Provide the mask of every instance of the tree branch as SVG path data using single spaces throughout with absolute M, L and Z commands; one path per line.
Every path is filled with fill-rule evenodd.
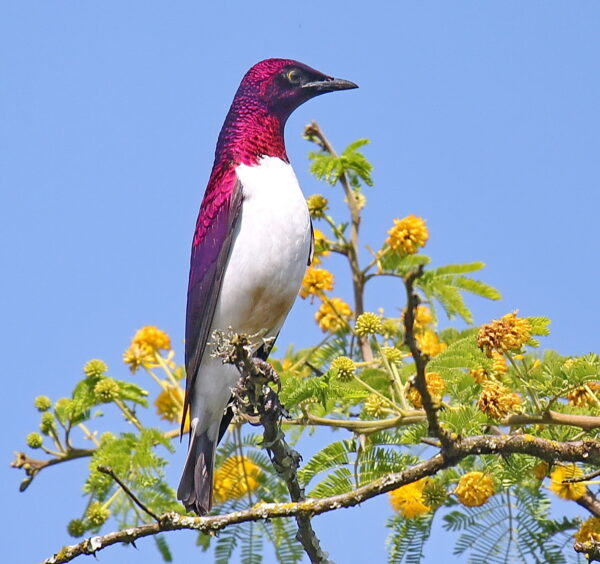
M 93 554 L 116 543 L 128 543 L 144 537 L 167 531 L 189 529 L 211 534 L 230 525 L 279 517 L 310 517 L 345 507 L 353 507 L 365 501 L 455 465 L 468 456 L 488 454 L 528 454 L 550 462 L 581 462 L 600 465 L 600 443 L 592 440 L 561 443 L 524 435 L 510 435 L 492 436 L 485 435 L 466 438 L 458 443 L 451 454 L 439 454 L 404 471 L 389 474 L 351 492 L 320 499 L 310 499 L 289 503 L 259 503 L 249 509 L 218 516 L 200 517 L 189 517 L 174 513 L 161 514 L 158 522 L 89 538 L 75 545 L 65 546 L 53 556 L 45 560 L 43 564 L 60 564 L 68 562 L 83 554 Z
M 116 474 L 110 467 L 102 466 L 98 466 L 97 469 L 100 472 L 105 474 L 109 476 L 113 479 L 138 507 L 158 522 L 160 521 L 160 518 L 145 505 L 129 488 Z
M 232 391 L 238 411 L 252 421 L 258 419 L 264 429 L 262 446 L 267 449 L 276 472 L 286 483 L 292 502 L 305 502 L 305 493 L 298 480 L 297 473 L 301 458 L 300 454 L 288 445 L 279 424 L 285 412 L 277 394 L 268 384 L 273 382 L 279 389 L 279 378 L 271 365 L 264 361 L 252 357 L 252 347 L 248 337 L 241 335 L 232 335 L 226 336 L 221 333 L 216 334 L 216 349 L 218 356 L 237 367 L 241 375 L 236 388 Z M 313 528 L 308 514 L 298 513 L 296 517 L 298 532 L 296 537 L 313 563 L 324 564 L 330 563 L 328 556 L 321 548 L 319 540 Z
M 360 223 L 360 213 L 353 190 L 345 173 L 342 173 L 339 179 L 341 185 L 350 210 L 351 219 L 349 247 L 346 253 L 350 266 L 352 276 L 356 318 L 364 312 L 364 292 L 365 276 L 359 265 L 359 245 L 358 238 Z M 304 134 L 335 158 L 339 156 L 321 129 L 318 123 L 314 121 L 305 127 Z M 367 337 L 358 337 L 361 349 L 363 360 L 367 362 L 373 360 L 373 353 Z
M 455 444 L 446 431 L 442 428 L 437 415 L 438 408 L 434 404 L 426 383 L 426 366 L 428 362 L 428 357 L 422 353 L 416 341 L 414 327 L 416 312 L 420 299 L 414 290 L 415 281 L 423 274 L 423 264 L 406 276 L 404 280 L 407 298 L 407 303 L 404 318 L 405 335 L 404 342 L 409 348 L 415 362 L 416 374 L 414 385 L 421 395 L 423 407 L 426 414 L 430 433 L 439 439 L 443 451 L 451 452 Z

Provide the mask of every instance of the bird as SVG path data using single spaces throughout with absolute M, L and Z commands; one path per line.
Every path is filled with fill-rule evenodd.
M 187 298 L 185 341 L 186 384 L 182 428 L 188 414 L 190 423 L 188 451 L 177 495 L 187 510 L 203 516 L 212 509 L 215 449 L 233 417 L 230 405 L 231 391 L 240 378 L 236 368 L 211 355 L 210 336 L 217 330 L 262 336 L 253 345 L 252 353 L 265 361 L 299 290 L 306 268 L 312 259 L 313 231 L 307 204 L 287 155 L 284 140 L 285 123 L 292 112 L 309 99 L 328 92 L 357 88 L 353 82 L 331 77 L 295 60 L 272 58 L 257 63 L 244 75 L 218 137 L 213 166 L 201 205 L 193 236 Z

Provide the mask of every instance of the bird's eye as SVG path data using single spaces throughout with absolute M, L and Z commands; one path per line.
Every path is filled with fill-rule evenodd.
M 302 78 L 302 76 L 301 72 L 297 69 L 293 69 L 289 71 L 288 70 L 286 77 L 289 83 L 294 85 L 299 84 Z

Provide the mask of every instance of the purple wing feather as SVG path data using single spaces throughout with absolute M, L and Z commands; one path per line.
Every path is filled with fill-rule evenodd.
M 190 407 L 190 397 L 207 343 L 214 313 L 220 292 L 223 275 L 230 250 L 235 226 L 240 214 L 242 198 L 241 186 L 234 169 L 228 166 L 213 171 L 201 207 L 196 226 L 192 248 L 187 301 L 186 324 L 185 362 L 187 375 L 182 432 L 186 415 Z

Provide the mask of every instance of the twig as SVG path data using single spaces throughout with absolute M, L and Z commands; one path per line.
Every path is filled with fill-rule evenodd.
M 358 238 L 360 223 L 360 213 L 353 190 L 346 175 L 342 174 L 339 179 L 341 185 L 350 210 L 351 219 L 350 232 L 350 239 L 346 255 L 349 262 L 352 276 L 355 308 L 355 313 L 357 317 L 364 312 L 364 292 L 365 276 L 359 265 L 359 245 Z M 306 127 L 304 132 L 305 136 L 317 143 L 322 149 L 330 154 L 334 157 L 338 157 L 337 153 L 317 123 L 313 121 Z M 362 355 L 364 361 L 370 361 L 374 358 L 368 339 L 364 337 L 359 337 L 359 341 Z
M 407 303 L 404 318 L 405 335 L 404 342 L 409 348 L 415 362 L 416 372 L 414 384 L 421 396 L 423 407 L 426 414 L 430 432 L 439 439 L 443 450 L 450 452 L 456 447 L 456 443 L 441 426 L 437 414 L 438 409 L 434 404 L 426 384 L 426 366 L 429 358 L 422 353 L 417 344 L 414 332 L 414 327 L 416 311 L 420 301 L 419 297 L 414 290 L 415 281 L 423 274 L 423 264 L 406 276 L 404 280 L 407 297 Z
M 592 472 L 579 477 L 575 477 L 562 480 L 562 483 L 573 483 L 582 482 L 586 481 L 591 480 L 596 477 L 600 476 L 600 470 L 599 470 Z
M 79 458 L 92 456 L 96 449 L 72 449 L 67 451 L 61 456 L 45 460 L 36 459 L 29 457 L 26 453 L 20 452 L 15 452 L 15 460 L 11 463 L 11 467 L 24 470 L 27 476 L 22 482 L 19 489 L 22 493 L 30 484 L 35 476 L 43 469 L 60 463 Z
M 574 551 L 585 554 L 588 562 L 600 561 L 600 543 L 592 541 L 587 542 L 576 542 L 574 545 Z
M 189 517 L 174 513 L 163 514 L 157 522 L 89 538 L 75 545 L 64 547 L 52 557 L 45 560 L 43 564 L 64 564 L 83 554 L 92 554 L 116 543 L 131 543 L 137 539 L 167 531 L 189 529 L 210 534 L 235 524 L 281 517 L 309 517 L 346 507 L 353 507 L 375 497 L 455 465 L 468 456 L 491 454 L 528 454 L 550 462 L 578 462 L 600 465 L 600 443 L 591 440 L 563 443 L 521 435 L 506 435 L 496 436 L 485 435 L 466 438 L 459 443 L 451 454 L 438 454 L 429 459 L 401 472 L 389 474 L 353 491 L 325 498 L 288 503 L 259 503 L 247 510 L 222 515 L 205 517 Z M 591 500 L 586 499 L 584 503 L 591 504 Z
M 248 337 L 241 335 L 232 335 L 226 336 L 221 333 L 216 335 L 217 347 L 217 354 L 227 362 L 236 366 L 240 372 L 241 376 L 237 386 L 232 391 L 239 411 L 249 418 L 258 418 L 264 429 L 262 446 L 267 449 L 276 472 L 286 483 L 292 502 L 305 502 L 305 493 L 298 480 L 297 473 L 301 458 L 300 454 L 288 445 L 279 425 L 284 413 L 277 394 L 268 384 L 273 383 L 279 387 L 279 379 L 271 365 L 264 361 L 252 357 L 252 348 Z M 330 563 L 328 556 L 321 548 L 319 540 L 311 524 L 310 515 L 299 513 L 296 517 L 298 532 L 296 537 L 313 563 L 326 564 Z
M 160 518 L 141 501 L 129 488 L 115 473 L 110 467 L 102 466 L 97 466 L 97 470 L 102 473 L 109 475 L 122 489 L 131 499 L 137 506 L 154 519 L 158 522 L 160 522 Z

